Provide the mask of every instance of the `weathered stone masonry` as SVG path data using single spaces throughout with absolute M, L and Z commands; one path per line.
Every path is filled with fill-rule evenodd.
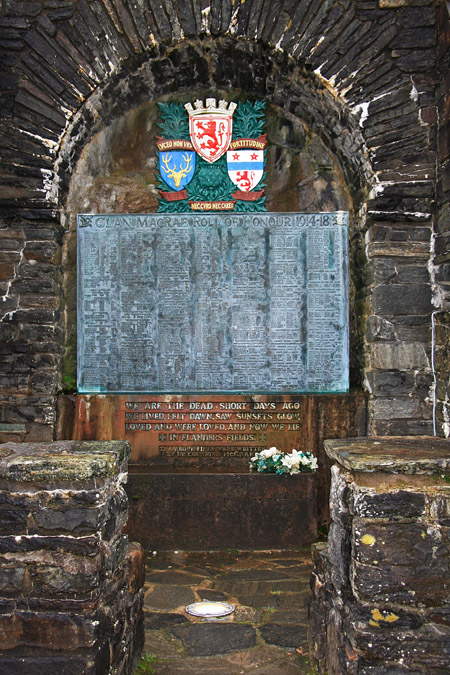
M 353 201 L 351 248 L 353 277 L 352 316 L 360 335 L 353 345 L 360 371 L 353 374 L 354 384 L 363 383 L 370 393 L 370 431 L 376 435 L 432 433 L 430 330 L 432 299 L 430 253 L 435 207 L 438 85 L 441 137 L 445 132 L 444 76 L 440 85 L 437 65 L 446 66 L 445 33 L 437 44 L 439 3 L 432 0 L 305 0 L 301 2 L 177 2 L 78 0 L 4 1 L 1 12 L 1 100 L 2 130 L 0 252 L 1 317 L 1 372 L 0 431 L 4 440 L 49 440 L 55 436 L 58 395 L 73 384 L 61 378 L 65 336 L 65 302 L 61 270 L 62 240 L 66 225 L 64 212 L 70 178 L 88 141 L 122 114 L 146 102 L 201 89 L 205 91 L 240 89 L 249 96 L 264 97 L 272 104 L 309 125 L 338 160 Z M 433 287 L 436 309 L 442 305 L 445 270 L 443 265 Z M 440 197 L 439 233 L 444 229 L 446 197 Z M 435 239 L 441 256 L 448 250 L 445 235 Z M 444 153 L 439 175 L 442 187 L 446 185 Z
M 436 234 L 434 245 L 434 266 L 435 278 L 440 299 L 438 306 L 439 311 L 435 316 L 436 336 L 436 347 L 435 358 L 438 375 L 436 383 L 436 401 L 438 428 L 447 438 L 450 434 L 450 365 L 449 353 L 450 335 L 450 318 L 449 314 L 450 294 L 450 256 L 449 252 L 450 230 L 450 70 L 450 17 L 444 2 L 440 10 L 438 55 L 438 66 L 440 77 L 438 92 L 438 165 Z
M 127 499 L 123 486 L 130 449 L 126 442 L 69 442 L 60 443 L 0 445 L 0 672 L 12 675 L 28 675 L 32 673 L 52 673 L 60 675 L 85 675 L 97 673 L 132 674 L 143 645 L 143 605 L 144 561 L 142 549 L 138 544 L 129 544 L 122 530 L 127 518 Z
M 386 439 L 363 438 L 324 442 L 327 452 L 337 464 L 333 467 L 330 503 L 332 519 L 328 544 L 317 544 L 314 552 L 315 566 L 311 581 L 313 594 L 309 625 L 310 650 L 321 672 L 331 675 L 371 675 L 413 673 L 439 674 L 447 672 L 450 655 L 449 549 L 450 499 L 448 442 L 442 439 L 393 437 Z

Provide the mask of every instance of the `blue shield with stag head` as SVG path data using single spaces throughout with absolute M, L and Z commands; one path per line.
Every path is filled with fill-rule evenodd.
M 171 150 L 159 153 L 159 164 L 160 174 L 165 183 L 173 190 L 178 192 L 182 190 L 192 179 L 195 171 L 196 155 L 195 151 L 185 150 Z

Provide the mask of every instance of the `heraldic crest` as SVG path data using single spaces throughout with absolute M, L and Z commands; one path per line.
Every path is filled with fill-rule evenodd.
M 265 101 L 235 103 L 222 100 L 217 103 L 215 98 L 206 98 L 205 104 L 199 100 L 194 103 L 161 103 L 159 108 L 162 121 L 159 125 L 162 135 L 156 138 L 159 172 L 159 212 L 226 211 L 246 212 L 265 211 L 264 180 L 265 149 L 267 145 L 266 134 L 263 133 L 265 121 Z

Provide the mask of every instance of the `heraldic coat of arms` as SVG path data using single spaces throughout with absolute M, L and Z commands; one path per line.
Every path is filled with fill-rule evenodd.
M 217 103 L 215 98 L 207 98 L 205 104 L 199 100 L 194 103 L 163 103 L 159 105 L 162 122 L 160 126 L 162 135 L 155 138 L 159 156 L 159 212 L 226 211 L 244 212 L 249 211 L 265 211 L 264 180 L 265 149 L 267 145 L 266 136 L 263 132 L 265 120 L 265 101 L 235 103 L 222 100 Z

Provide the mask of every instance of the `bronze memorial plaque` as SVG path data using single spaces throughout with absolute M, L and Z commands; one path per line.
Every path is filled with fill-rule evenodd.
M 364 415 L 362 398 L 351 394 L 307 395 L 192 394 L 188 395 L 135 394 L 131 395 L 93 395 L 79 394 L 77 400 L 75 438 L 87 440 L 116 438 L 130 441 L 132 448 L 132 462 L 182 466 L 246 465 L 249 458 L 264 447 L 275 446 L 284 451 L 298 450 L 318 452 L 324 436 L 333 432 L 336 437 L 357 432 Z
M 348 213 L 337 212 L 316 214 L 288 213 L 178 215 L 82 215 L 78 217 L 78 392 L 85 393 L 165 392 L 170 393 L 230 392 L 266 393 L 283 392 L 344 392 L 348 390 L 348 310 L 347 263 Z
M 205 465 L 246 462 L 259 449 L 274 445 L 283 450 L 313 450 L 311 426 L 312 394 L 343 393 L 348 392 L 348 368 L 347 213 L 340 212 L 316 214 L 287 213 L 132 215 L 83 215 L 78 218 L 78 390 L 75 438 L 123 438 L 131 441 L 134 461 Z

